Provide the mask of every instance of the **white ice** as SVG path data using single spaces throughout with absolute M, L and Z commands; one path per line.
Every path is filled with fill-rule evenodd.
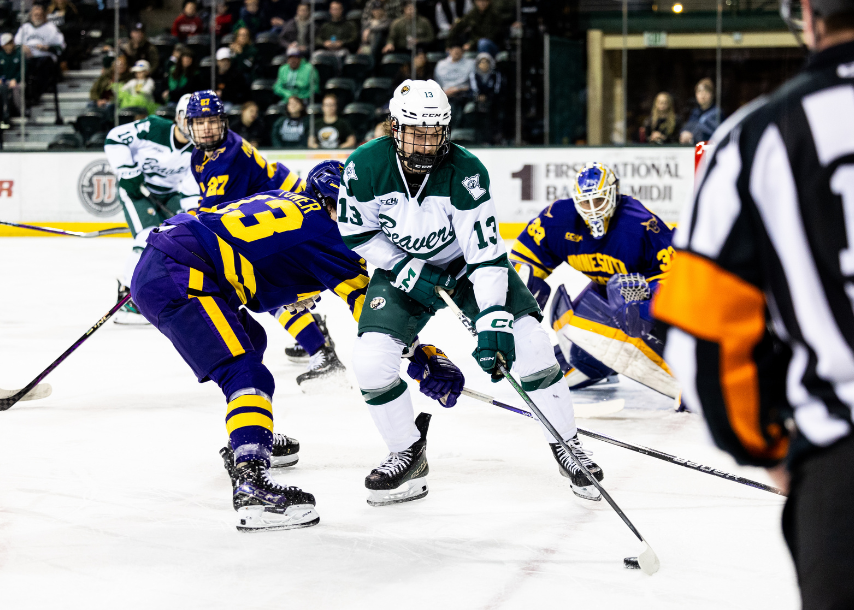
M 640 544 L 607 504 L 578 500 L 560 475 L 538 426 L 526 418 L 464 398 L 450 411 L 416 394 L 416 409 L 433 413 L 428 445 L 430 494 L 423 500 L 384 508 L 368 507 L 363 479 L 387 454 L 350 375 L 352 388 L 317 396 L 304 396 L 293 381 L 301 368 L 286 362 L 282 350 L 292 339 L 265 314 L 270 344 L 265 361 L 276 377 L 276 429 L 301 440 L 300 464 L 276 477 L 316 494 L 321 525 L 303 530 L 247 534 L 235 531 L 229 482 L 217 452 L 226 440 L 223 397 L 213 383 L 199 384 L 167 340 L 154 329 L 105 325 L 49 377 L 53 396 L 0 412 L 0 609 L 270 608 L 339 609 L 692 608 L 798 608 L 795 574 L 779 528 L 783 498 L 588 439 L 583 440 L 605 472 L 604 486 L 658 553 L 662 570 L 653 576 L 624 569 L 622 558 L 639 554 Z M 125 239 L 0 238 L 0 388 L 23 388 L 115 303 L 115 280 L 131 242 Z M 739 467 L 709 444 L 698 416 L 674 413 L 668 400 L 623 378 L 615 389 L 574 393 L 576 403 L 623 396 L 627 409 L 604 419 L 578 421 L 581 426 L 769 483 L 764 471 Z M 469 386 L 521 407 L 506 381 L 493 386 L 470 357 L 474 342 L 451 315 L 442 311 L 421 336 L 441 346 L 465 371 Z M 345 365 L 350 362 L 355 323 L 338 298 L 327 294 L 321 304 Z M 564 273 L 576 292 L 582 284 L 570 272 Z

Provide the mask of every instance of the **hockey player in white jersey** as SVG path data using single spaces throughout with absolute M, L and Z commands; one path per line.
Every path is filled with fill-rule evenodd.
M 473 357 L 494 382 L 502 378 L 497 371 L 499 354 L 521 379 L 522 385 L 588 469 L 600 481 L 603 471 L 587 456 L 578 439 L 571 398 L 545 330 L 541 327 L 542 314 L 537 302 L 508 263 L 507 252 L 500 237 L 487 169 L 472 153 L 450 142 L 451 107 L 441 87 L 435 81 L 405 81 L 397 87 L 390 103 L 391 137 L 381 137 L 358 148 L 345 163 L 339 200 L 338 225 L 346 245 L 377 267 L 370 282 L 354 348 L 353 368 L 370 413 L 390 452 L 387 458 L 366 477 L 370 505 L 381 505 L 418 499 L 427 494 L 426 434 L 430 416 L 415 417 L 408 386 L 399 376 L 401 354 L 438 309 L 446 306 L 435 290 L 437 286 L 452 290 L 452 298 L 475 323 L 478 335 Z M 574 492 L 584 499 L 599 500 L 599 493 L 544 427 L 561 475 L 569 478 Z
M 119 301 L 128 293 L 133 272 L 146 244 L 146 239 L 151 230 L 176 213 L 198 207 L 200 197 L 199 187 L 190 170 L 191 156 L 193 149 L 186 126 L 186 110 L 190 95 L 184 95 L 177 105 L 175 123 L 161 117 L 152 115 L 138 121 L 116 127 L 108 133 L 105 143 L 105 152 L 118 180 L 119 194 L 127 223 L 133 236 L 132 250 L 126 260 L 123 275 L 119 282 Z M 116 315 L 116 324 L 148 324 L 131 300 Z

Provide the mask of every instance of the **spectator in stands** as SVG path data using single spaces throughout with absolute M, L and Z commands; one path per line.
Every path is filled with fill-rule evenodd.
M 470 86 L 476 105 L 476 138 L 478 143 L 499 143 L 501 136 L 500 129 L 495 128 L 503 123 L 503 109 L 500 99 L 503 92 L 503 82 L 501 74 L 495 69 L 495 62 L 490 53 L 479 53 L 476 59 L 476 68 L 470 79 Z
M 292 96 L 287 100 L 286 114 L 277 119 L 273 126 L 271 134 L 273 148 L 306 148 L 309 129 L 309 121 L 306 115 L 304 102 L 298 96 Z
M 412 66 L 409 62 L 400 66 L 400 68 L 394 80 L 394 88 L 407 79 L 426 80 L 431 77 L 428 73 L 428 64 L 426 54 L 424 50 L 419 47 L 414 58 L 415 70 L 415 76 L 412 75 Z
M 695 97 L 697 104 L 693 109 L 680 134 L 679 141 L 683 144 L 695 144 L 702 141 L 708 141 L 713 133 L 717 128 L 722 117 L 718 107 L 714 105 L 715 87 L 711 79 L 705 78 L 698 82 L 695 88 Z
M 266 6 L 266 11 L 271 31 L 280 33 L 286 23 L 294 18 L 297 8 L 301 0 L 269 0 Z
M 359 39 L 359 31 L 354 23 L 345 19 L 343 3 L 339 0 L 332 0 L 329 5 L 330 20 L 322 25 L 317 33 L 318 48 L 333 51 L 344 57 L 348 52 L 354 52 Z
M 466 13 L 470 12 L 473 8 L 472 0 L 440 0 L 436 3 L 435 10 L 435 21 L 439 31 L 437 37 L 446 39 L 451 29 Z
M 362 46 L 360 49 L 360 53 L 371 55 L 375 63 L 379 62 L 382 51 L 388 37 L 389 29 L 391 25 L 391 21 L 386 14 L 384 5 L 381 0 L 370 0 L 367 4 L 365 10 L 370 12 L 371 17 L 362 31 Z
M 3 33 L 0 37 L 0 124 L 0 128 L 8 128 L 13 107 L 20 105 L 21 48 L 15 45 L 12 33 Z
M 216 91 L 218 96 L 225 104 L 227 110 L 230 110 L 233 105 L 238 104 L 242 104 L 248 98 L 246 84 L 244 78 L 232 64 L 230 48 L 224 47 L 217 50 L 216 57 Z
M 248 28 L 244 27 L 240 27 L 236 31 L 234 40 L 230 46 L 232 63 L 236 68 L 244 77 L 248 86 L 254 78 L 258 59 L 258 52 L 257 48 L 253 43 L 253 39 Z
M 434 41 L 435 35 L 433 27 L 428 19 L 420 15 L 416 16 L 414 3 L 409 2 L 404 6 L 403 15 L 391 23 L 387 43 L 383 49 L 383 54 L 396 51 L 401 52 L 411 51 L 414 46 L 423 45 L 428 45 Z M 414 16 L 416 24 L 414 31 L 412 25 Z
M 59 112 L 58 95 L 56 88 L 59 77 L 58 55 L 65 49 L 65 43 L 63 35 L 55 25 L 47 21 L 44 6 L 39 4 L 35 4 L 31 7 L 29 20 L 21 25 L 14 38 L 14 42 L 21 46 L 26 63 L 26 73 L 27 77 L 26 88 L 29 103 L 36 104 L 43 93 L 52 89 L 54 93 L 55 108 L 57 113 L 57 121 L 60 121 Z
M 190 93 L 206 88 L 204 80 L 200 75 L 194 54 L 191 50 L 185 48 L 181 54 L 178 62 L 171 67 L 168 77 L 168 89 L 163 92 L 163 101 L 168 102 L 177 103 L 182 95 Z
M 160 64 L 158 49 L 148 40 L 144 24 L 140 22 L 134 25 L 130 32 L 130 39 L 121 49 L 127 56 L 132 65 L 141 60 L 146 60 L 149 64 L 151 73 L 156 75 Z
M 234 25 L 234 16 L 230 11 L 226 2 L 217 2 L 216 7 L 215 28 L 216 36 L 220 37 L 230 33 Z
M 326 149 L 353 148 L 356 144 L 356 137 L 347 121 L 338 116 L 338 104 L 337 97 L 333 94 L 328 94 L 323 97 L 322 108 L 322 118 L 315 120 L 314 132 L 309 135 L 308 144 L 309 148 L 315 149 L 319 148 Z
M 230 129 L 257 148 L 266 145 L 266 140 L 268 133 L 264 121 L 260 118 L 258 105 L 253 101 L 247 101 L 242 105 L 240 119 L 233 125 L 229 125 Z
M 282 47 L 288 48 L 296 43 L 303 56 L 309 52 L 310 40 L 310 33 L 311 17 L 309 4 L 299 4 L 296 9 L 296 13 L 293 19 L 289 20 L 283 27 L 279 37 L 279 42 Z
M 75 68 L 79 68 L 80 63 L 84 57 L 85 51 L 83 44 L 83 31 L 85 27 L 81 20 L 79 12 L 76 6 L 68 0 L 52 0 L 47 9 L 47 19 L 56 26 L 63 35 L 66 46 L 59 59 L 64 70 L 70 65 Z
M 504 38 L 505 25 L 498 11 L 492 4 L 491 0 L 474 0 L 475 8 L 465 14 L 462 18 L 450 31 L 449 37 L 464 41 L 463 51 L 475 50 L 488 53 L 494 57 L 498 53 L 499 47 Z
M 470 98 L 470 80 L 475 68 L 475 61 L 464 57 L 463 49 L 460 43 L 453 39 L 449 39 L 448 46 L 448 57 L 439 61 L 434 69 L 434 78 L 446 94 L 452 107 L 452 126 L 458 125 L 462 115 L 463 108 Z
M 403 12 L 402 7 L 401 0 L 375 0 L 383 6 L 386 18 L 388 18 L 390 23 L 402 15 Z M 368 23 L 373 17 L 372 10 L 373 1 L 369 0 L 365 4 L 362 14 L 360 30 L 363 31 L 368 27 Z M 402 0 L 408 3 L 412 0 Z
M 194 0 L 187 0 L 184 4 L 182 13 L 174 20 L 171 30 L 171 35 L 177 37 L 181 42 L 185 42 L 189 36 L 199 34 L 203 32 L 204 26 L 201 19 L 198 15 L 197 4 Z
M 89 107 L 93 109 L 104 109 L 115 99 L 115 89 L 114 84 L 118 81 L 119 87 L 128 81 L 132 76 L 129 69 L 129 63 L 126 56 L 121 52 L 116 60 L 107 55 L 102 58 L 102 70 L 100 76 L 92 85 L 89 96 L 90 100 Z M 116 70 L 118 67 L 118 80 L 116 80 Z
M 150 64 L 145 60 L 139 60 L 132 66 L 130 70 L 134 77 L 119 88 L 118 102 L 119 108 L 136 107 L 145 108 L 150 114 L 156 110 L 157 105 L 154 101 L 154 93 L 155 85 L 153 80 L 150 76 Z
M 264 32 L 270 29 L 270 22 L 265 10 L 261 6 L 259 0 L 244 0 L 244 6 L 240 9 L 239 18 L 234 28 L 247 28 L 253 38 L 260 32 Z
M 307 103 L 313 94 L 319 93 L 319 75 L 316 68 L 302 58 L 298 47 L 294 46 L 287 50 L 287 62 L 280 67 L 277 79 L 273 87 L 273 91 L 283 102 L 295 96 Z
M 639 138 L 640 142 L 647 142 L 657 144 L 673 143 L 677 142 L 676 115 L 672 96 L 666 92 L 661 92 L 656 96 L 651 113 L 640 129 Z

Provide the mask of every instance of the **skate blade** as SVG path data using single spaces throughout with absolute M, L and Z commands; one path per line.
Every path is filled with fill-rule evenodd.
M 577 486 L 570 482 L 570 486 L 574 494 L 579 498 L 591 501 L 601 501 L 601 495 L 594 485 L 583 486 Z
M 146 326 L 151 324 L 142 315 L 119 311 L 114 319 L 114 323 L 119 325 L 136 326 Z
M 282 468 L 294 466 L 299 460 L 299 453 L 290 455 L 278 457 L 273 456 L 271 459 L 271 463 L 270 468 Z
M 309 395 L 326 394 L 331 392 L 351 390 L 352 386 L 347 379 L 346 374 L 346 368 L 341 368 L 322 376 L 298 382 L 299 387 L 302 392 Z
M 369 496 L 366 501 L 369 505 L 377 507 L 417 500 L 426 496 L 429 491 L 425 476 L 411 480 L 392 490 L 369 490 Z
M 314 506 L 305 504 L 291 506 L 286 509 L 284 513 L 279 513 L 265 510 L 264 506 L 252 506 L 240 508 L 237 512 L 237 523 L 236 527 L 238 531 L 250 533 L 254 532 L 293 529 L 309 527 L 316 525 L 321 521 Z

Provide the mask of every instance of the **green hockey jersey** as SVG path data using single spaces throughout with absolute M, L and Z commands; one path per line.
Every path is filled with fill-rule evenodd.
M 126 189 L 134 197 L 141 196 L 136 192 L 143 183 L 152 194 L 166 198 L 178 192 L 182 197 L 182 208 L 189 209 L 197 206 L 200 196 L 199 187 L 189 169 L 193 147 L 191 143 L 180 145 L 175 140 L 172 121 L 153 115 L 140 120 L 113 128 L 108 134 L 105 143 L 105 153 L 119 180 L 119 186 Z
M 490 191 L 488 172 L 478 158 L 464 148 L 451 143 L 449 153 L 440 166 L 426 177 L 417 193 L 410 193 L 391 137 L 382 137 L 365 144 L 352 153 L 345 163 L 339 197 L 338 226 L 346 245 L 375 266 L 389 271 L 409 254 L 444 269 L 462 267 L 457 278 L 467 274 L 473 284 L 478 305 L 481 310 L 497 305 L 504 307 L 508 285 L 506 248 L 499 235 L 495 208 Z

